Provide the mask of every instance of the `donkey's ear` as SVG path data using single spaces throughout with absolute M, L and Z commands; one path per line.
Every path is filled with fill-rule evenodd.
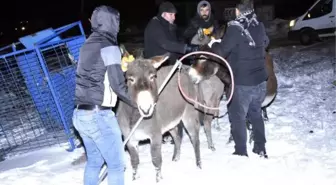
M 153 64 L 154 68 L 159 68 L 170 56 L 170 54 L 169 53 L 165 53 L 164 55 L 155 56 L 149 59 L 152 61 L 152 66 Z

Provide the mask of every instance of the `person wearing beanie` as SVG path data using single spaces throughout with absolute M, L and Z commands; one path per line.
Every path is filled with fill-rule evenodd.
M 160 4 L 159 9 L 158 15 L 152 18 L 147 25 L 144 32 L 144 58 L 150 58 L 158 55 L 162 55 L 168 52 L 170 53 L 170 57 L 166 65 L 174 65 L 177 59 L 184 54 L 195 51 L 197 51 L 199 47 L 194 45 L 185 44 L 178 41 L 176 33 L 176 25 L 174 24 L 175 18 L 177 11 L 174 5 L 171 2 L 167 1 Z
M 263 23 L 258 21 L 251 1 L 246 1 L 236 6 L 236 19 L 228 23 L 228 27 L 223 39 L 213 40 L 208 44 L 211 48 L 213 52 L 218 54 L 227 59 L 232 68 L 234 77 L 235 84 L 233 97 L 228 107 L 229 119 L 231 123 L 231 133 L 236 146 L 233 155 L 248 156 L 246 145 L 247 140 L 246 125 L 246 117 L 251 122 L 254 136 L 254 146 L 252 152 L 261 156 L 267 158 L 265 146 L 266 141 L 265 134 L 264 121 L 262 117 L 261 108 L 262 102 L 266 94 L 266 82 L 268 78 L 268 75 L 265 68 L 265 50 L 269 44 L 269 40 L 264 27 Z
M 209 35 L 213 33 L 215 33 L 219 26 L 217 20 L 215 20 L 214 16 L 211 12 L 211 4 L 207 1 L 202 0 L 198 3 L 197 7 L 197 11 L 196 15 L 192 18 L 189 24 L 184 33 L 184 37 L 188 43 L 190 43 L 193 37 L 200 31 L 204 34 Z M 203 31 L 207 31 L 208 29 L 208 34 Z

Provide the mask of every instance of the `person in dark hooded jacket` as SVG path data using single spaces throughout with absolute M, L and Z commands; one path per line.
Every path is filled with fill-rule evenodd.
M 254 12 L 252 2 L 245 2 L 236 6 L 236 19 L 228 23 L 228 27 L 226 33 L 222 39 L 210 41 L 209 45 L 214 53 L 216 53 L 227 59 L 232 68 L 234 77 L 234 93 L 231 101 L 228 106 L 229 119 L 231 123 L 231 131 L 235 145 L 234 155 L 248 156 L 246 146 L 247 139 L 246 126 L 246 120 L 247 116 L 252 125 L 254 136 L 254 143 L 253 152 L 267 158 L 265 146 L 266 141 L 264 123 L 261 112 L 261 106 L 266 94 L 266 82 L 268 78 L 268 75 L 265 68 L 265 50 L 269 43 L 263 23 L 258 21 Z
M 190 43 L 193 37 L 200 32 L 202 33 L 200 34 L 207 34 L 203 32 L 206 29 L 210 30 L 211 26 L 213 28 L 212 32 L 208 33 L 209 34 L 215 33 L 219 28 L 218 22 L 217 21 L 211 11 L 211 4 L 207 1 L 200 1 L 197 6 L 197 11 L 196 15 L 192 18 L 189 24 L 184 33 L 184 38 L 186 39 L 187 43 Z
M 171 2 L 167 1 L 160 4 L 159 9 L 158 15 L 152 18 L 147 25 L 144 32 L 144 57 L 148 58 L 159 55 L 162 55 L 168 52 L 170 53 L 170 57 L 168 62 L 163 65 L 171 65 L 175 64 L 176 60 L 184 54 L 198 50 L 199 46 L 182 43 L 178 41 L 176 33 L 176 26 L 174 23 L 175 19 L 175 15 L 177 11 L 174 5 Z
M 76 84 L 75 97 L 76 107 L 73 114 L 73 123 L 80 135 L 84 144 L 87 157 L 87 162 L 84 174 L 84 185 L 97 185 L 101 168 L 105 160 L 107 165 L 108 175 L 108 185 L 124 185 L 124 149 L 122 141 L 121 132 L 115 115 L 111 108 L 115 106 L 118 97 L 123 101 L 136 109 L 135 103 L 131 99 L 128 93 L 123 72 L 121 69 L 121 52 L 117 40 L 117 35 L 119 31 L 119 22 L 120 16 L 118 11 L 108 6 L 98 6 L 93 12 L 91 19 L 92 34 L 89 36 L 80 50 L 79 60 L 76 73 Z

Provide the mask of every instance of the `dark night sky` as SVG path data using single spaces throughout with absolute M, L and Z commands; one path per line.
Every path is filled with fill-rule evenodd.
M 81 20 L 84 25 L 88 25 L 87 19 L 91 14 L 94 8 L 95 7 L 102 4 L 109 5 L 118 9 L 121 13 L 121 20 L 131 24 L 136 23 L 141 24 L 145 24 L 150 18 L 156 14 L 157 8 L 155 4 L 155 0 L 85 0 L 85 7 L 84 11 L 86 15 L 81 16 L 80 12 L 81 8 L 80 4 L 81 0 L 28 0 L 2 0 L 0 10 L 0 31 L 5 32 L 12 32 L 13 28 L 18 25 L 20 20 L 28 20 L 30 25 L 35 23 L 36 31 L 50 27 L 56 27 L 71 23 L 76 21 Z M 274 0 L 277 1 L 275 8 L 276 17 L 287 16 L 297 16 L 302 14 L 316 0 Z M 3 40 L 0 36 L 0 46 Z M 263 2 L 267 2 L 270 0 L 263 0 Z M 179 0 L 178 2 L 184 1 L 183 0 Z M 194 1 L 192 0 L 185 0 L 188 1 Z M 131 3 L 125 3 L 126 2 L 133 2 Z M 198 2 L 199 0 L 193 0 Z
M 16 20 L 20 20 L 24 18 L 29 20 L 38 19 L 45 19 L 46 22 L 56 21 L 69 20 L 66 22 L 70 22 L 79 18 L 80 12 L 80 4 L 81 0 L 56 0 L 52 1 L 44 0 L 3 0 L 1 4 L 0 11 L 1 15 L 0 18 L 2 23 L 10 23 Z M 105 4 L 110 5 L 117 8 L 121 11 L 121 16 L 130 17 L 133 15 L 134 17 L 149 16 L 155 12 L 155 0 L 118 0 L 85 0 L 85 12 L 89 15 L 92 11 L 94 7 L 101 4 Z M 281 4 L 291 3 L 300 5 L 296 9 L 301 12 L 303 11 L 298 9 L 307 9 L 314 0 L 280 0 Z M 132 2 L 125 5 L 125 1 Z M 286 11 L 288 11 L 289 6 L 286 6 Z M 1 24 L 1 28 L 6 25 Z M 264 2 L 268 2 L 268 0 L 264 0 Z M 278 9 L 277 12 L 282 11 Z M 142 5 L 144 8 L 140 8 Z M 150 7 L 147 9 L 144 7 Z M 303 7 L 301 8 L 300 3 Z M 138 13 L 142 12 L 142 14 Z M 198 1 L 200 0 L 193 0 Z
M 53 1 L 39 0 L 8 0 L 5 7 L 3 1 L 0 9 L 1 17 L 0 15 L 1 22 L 6 24 L 1 24 L 2 29 L 13 22 L 25 19 L 32 20 L 42 20 L 48 23 L 54 22 L 56 24 L 65 24 L 79 19 L 81 6 L 80 7 L 81 0 L 57 0 Z M 131 16 L 135 8 L 137 8 L 143 4 L 150 4 L 143 1 L 134 0 L 131 6 L 122 4 L 125 0 L 121 1 L 105 0 L 85 0 L 85 13 L 90 15 L 95 6 L 103 4 L 109 5 L 118 9 L 121 11 L 121 16 Z M 142 9 L 145 12 L 141 15 L 146 14 L 146 10 Z M 153 0 L 151 4 L 155 6 Z M 137 14 L 136 17 L 139 17 Z

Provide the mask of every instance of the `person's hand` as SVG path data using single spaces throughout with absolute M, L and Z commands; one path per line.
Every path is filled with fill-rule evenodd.
M 194 52 L 199 50 L 199 46 L 197 45 L 189 44 L 191 45 L 187 45 L 186 48 L 186 53 L 185 51 L 186 55 L 188 53 Z
M 221 39 L 211 39 L 209 43 L 208 44 L 209 47 L 211 48 L 214 43 L 220 43 L 221 41 Z

